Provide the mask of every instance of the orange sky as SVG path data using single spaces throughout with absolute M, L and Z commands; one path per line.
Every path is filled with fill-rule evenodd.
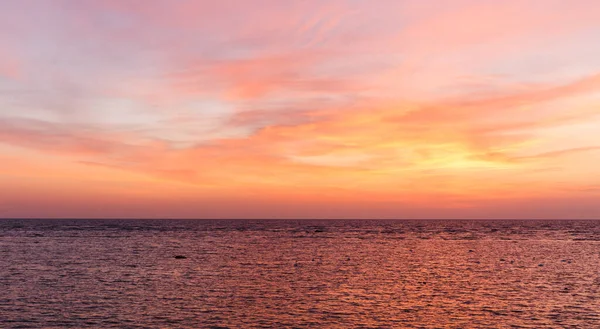
M 600 218 L 600 12 L 600 1 L 505 1 L 289 0 L 216 1 L 119 0 L 101 1 L 27 0 L 0 3 L 0 217 L 239 218 Z

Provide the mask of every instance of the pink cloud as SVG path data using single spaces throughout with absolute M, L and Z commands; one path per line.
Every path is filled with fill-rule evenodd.
M 2 35 L 9 50 L 0 53 L 0 75 L 12 78 L 1 80 L 0 142 L 11 152 L 27 154 L 22 163 L 9 156 L 11 177 L 16 177 L 23 162 L 39 171 L 44 180 L 30 186 L 11 178 L 11 188 L 23 197 L 30 189 L 39 203 L 58 213 L 69 206 L 63 201 L 81 191 L 84 195 L 68 213 L 84 213 L 94 207 L 94 194 L 133 215 L 151 204 L 154 211 L 190 216 L 175 199 L 198 202 L 216 214 L 238 215 L 242 212 L 221 209 L 230 202 L 240 202 L 249 214 L 264 215 L 264 207 L 286 216 L 314 216 L 324 207 L 341 217 L 373 211 L 384 217 L 404 212 L 423 217 L 448 211 L 454 216 L 483 216 L 487 210 L 509 216 L 547 214 L 541 204 L 557 200 L 560 212 L 578 196 L 595 194 L 597 170 L 588 164 L 597 159 L 596 131 L 600 62 L 592 55 L 600 50 L 592 41 L 599 27 L 600 7 L 593 1 L 556 2 L 484 1 L 425 2 L 421 1 L 266 1 L 246 1 L 111 1 L 43 2 L 27 21 L 29 10 L 24 4 L 0 4 Z M 60 172 L 68 188 L 63 196 L 53 195 L 54 174 Z M 92 182 L 95 175 L 115 184 L 97 190 L 78 181 Z M 44 157 L 57 162 L 57 168 L 44 169 L 36 163 Z M 131 208 L 111 195 L 131 198 Z M 14 197 L 10 210 L 24 201 Z M 597 213 L 587 200 L 579 204 Z M 435 201 L 435 212 L 426 210 Z M 524 209 L 530 203 L 536 211 Z
M 9 78 L 16 79 L 21 78 L 21 64 L 18 60 L 13 57 L 0 53 L 0 76 L 2 75 Z

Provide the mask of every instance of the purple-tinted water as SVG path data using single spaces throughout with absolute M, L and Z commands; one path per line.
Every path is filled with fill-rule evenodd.
M 450 328 L 600 328 L 600 221 L 309 221 L 41 220 L 0 220 L 0 328 Z

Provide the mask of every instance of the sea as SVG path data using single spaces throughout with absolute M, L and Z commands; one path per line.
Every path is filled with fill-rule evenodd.
M 108 220 L 0 219 L 0 328 L 366 328 L 600 328 L 600 221 L 419 220 Z

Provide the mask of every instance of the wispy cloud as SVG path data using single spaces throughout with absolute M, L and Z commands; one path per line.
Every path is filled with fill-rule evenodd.
M 57 172 L 72 196 L 83 190 L 79 210 L 92 209 L 94 192 L 106 202 L 122 205 L 112 193 L 139 203 L 129 211 L 144 213 L 143 205 L 157 199 L 155 213 L 167 213 L 182 205 L 172 200 L 195 200 L 215 214 L 229 202 L 243 203 L 248 212 L 273 215 L 289 208 L 296 214 L 318 214 L 326 203 L 339 214 L 347 206 L 357 213 L 391 215 L 403 212 L 437 218 L 446 211 L 471 216 L 508 207 L 522 211 L 527 200 L 540 206 L 545 200 L 566 200 L 576 205 L 578 194 L 595 189 L 598 170 L 589 165 L 600 159 L 597 150 L 600 96 L 600 48 L 593 41 L 600 28 L 600 5 L 592 1 L 578 0 L 570 2 L 477 1 L 463 0 L 442 3 L 384 0 L 373 3 L 350 1 L 177 1 L 35 1 L 0 3 L 0 148 L 4 153 L 4 178 L 21 196 L 34 189 L 39 202 L 51 183 L 27 183 L 17 178 L 18 168 L 33 168 L 49 182 Z M 54 211 L 68 208 L 56 194 Z M 46 169 L 38 163 L 42 157 L 54 164 Z M 600 209 L 582 201 L 581 205 L 600 213 Z M 426 210 L 435 201 L 437 210 Z

